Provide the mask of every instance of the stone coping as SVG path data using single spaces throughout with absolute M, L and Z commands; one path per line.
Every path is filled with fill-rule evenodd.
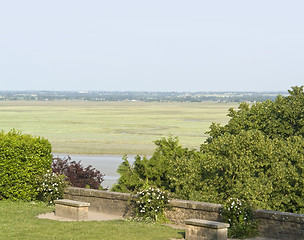
M 55 204 L 59 204 L 68 206 L 77 207 L 89 207 L 90 205 L 90 203 L 77 201 L 72 200 L 68 199 L 59 199 L 54 201 Z
M 69 194 L 76 196 L 93 197 L 109 199 L 117 199 L 125 201 L 128 201 L 131 195 L 132 194 L 127 193 L 123 193 L 117 192 L 106 191 L 94 189 L 89 189 L 73 187 L 69 187 L 64 189 L 64 193 Z
M 211 221 L 199 219 L 189 219 L 185 220 L 185 222 L 186 225 L 191 225 L 196 226 L 210 228 L 215 229 L 219 229 L 228 228 L 230 225 L 227 223 Z
M 222 205 L 218 204 L 209 203 L 193 201 L 176 199 L 172 199 L 170 202 L 170 205 L 174 207 L 197 210 L 202 210 L 210 212 L 219 212 L 219 211 L 222 207 Z
M 285 212 L 274 211 L 270 210 L 265 210 L 259 209 L 254 211 L 255 215 L 256 218 L 260 219 L 264 218 L 265 219 L 270 219 L 278 221 L 291 222 L 297 223 L 304 224 L 304 214 L 291 213 Z

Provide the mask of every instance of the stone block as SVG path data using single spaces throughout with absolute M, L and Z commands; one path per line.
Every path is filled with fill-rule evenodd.
M 189 219 L 185 221 L 186 227 L 186 240 L 227 240 L 228 228 L 230 225 L 226 223 L 211 221 L 204 220 L 200 219 Z
M 55 215 L 61 217 L 72 219 L 79 221 L 88 219 L 88 208 L 90 205 L 90 203 L 83 202 L 71 200 L 69 199 L 58 199 L 60 200 L 55 200 Z

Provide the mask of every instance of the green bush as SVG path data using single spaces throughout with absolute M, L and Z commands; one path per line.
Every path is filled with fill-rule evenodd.
M 46 139 L 25 134 L 21 134 L 20 131 L 12 130 L 6 134 L 3 130 L 0 134 L 0 197 L 15 200 L 31 200 L 36 198 L 38 193 L 37 178 L 46 172 L 51 166 L 52 161 L 51 148 L 51 144 Z
M 149 159 L 145 157 L 136 156 L 133 165 L 130 164 L 126 157 L 124 157 L 124 161 L 119 167 L 117 171 L 121 176 L 118 181 L 118 183 L 112 189 L 113 191 L 130 192 L 139 191 L 140 189 L 144 189 L 148 186 L 153 186 L 170 192 L 172 197 L 185 199 L 200 200 L 200 184 L 201 178 L 199 165 L 201 157 L 199 152 L 187 148 L 183 148 L 179 143 L 178 138 L 169 137 L 171 138 L 165 139 L 165 138 L 155 141 L 157 147 L 152 157 Z

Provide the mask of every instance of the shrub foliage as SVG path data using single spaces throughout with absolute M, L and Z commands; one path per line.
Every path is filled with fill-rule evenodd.
M 83 188 L 88 187 L 93 189 L 97 189 L 101 188 L 101 184 L 103 181 L 103 177 L 104 175 L 90 165 L 86 167 L 82 167 L 81 161 L 77 162 L 75 161 L 71 161 L 71 159 L 69 156 L 65 158 L 53 157 L 52 168 L 53 172 L 57 174 L 64 175 L 66 176 L 66 180 L 68 181 L 71 186 L 77 187 L 81 187 Z
M 180 145 L 177 138 L 162 139 L 155 142 L 157 146 L 153 155 L 150 159 L 137 156 L 132 166 L 126 157 L 118 169 L 121 176 L 117 185 L 112 189 L 125 192 L 138 190 L 146 185 L 153 186 L 170 191 L 172 196 L 185 199 L 213 202 L 224 204 L 229 198 L 236 198 L 251 202 L 258 208 L 299 213 L 304 213 L 304 94 L 303 87 L 293 87 L 288 96 L 278 96 L 275 101 L 267 101 L 250 105 L 246 103 L 240 103 L 238 110 L 229 109 L 230 121 L 224 126 L 214 123 L 210 126 L 209 137 L 201 146 L 199 150 L 185 148 Z
M 0 198 L 6 198 L 14 200 L 20 199 L 21 200 L 31 200 L 36 198 L 38 193 L 37 186 L 37 177 L 45 173 L 50 167 L 52 162 L 51 145 L 48 140 L 42 138 L 20 133 L 19 131 L 13 130 L 7 133 L 2 131 L 0 134 Z
M 152 157 L 149 159 L 145 157 L 136 156 L 133 165 L 128 162 L 127 157 L 124 157 L 124 161 L 119 167 L 117 171 L 121 176 L 120 177 L 117 184 L 113 186 L 112 190 L 124 192 L 132 192 L 152 186 L 171 192 L 173 197 L 184 199 L 201 200 L 197 195 L 201 189 L 197 183 L 201 179 L 199 166 L 200 158 L 200 153 L 194 150 L 190 150 L 179 145 L 179 142 L 177 138 L 171 137 L 167 139 L 164 138 L 160 140 L 154 141 L 157 147 Z

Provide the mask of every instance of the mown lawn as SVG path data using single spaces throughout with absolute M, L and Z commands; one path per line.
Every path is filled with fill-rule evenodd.
M 32 202 L 13 202 L 6 200 L 2 200 L 0 203 L 0 239 L 11 240 L 17 239 L 30 240 L 56 240 L 84 240 L 96 239 L 109 240 L 123 240 L 127 239 L 150 240 L 177 238 L 182 238 L 184 233 L 182 230 L 172 228 L 158 224 L 148 224 L 124 221 L 125 220 L 79 222 L 62 222 L 44 219 L 38 219 L 36 216 L 41 213 L 52 212 L 53 208 L 49 207 L 42 203 Z
M 4 101 L 0 101 L 0 122 L 1 130 L 8 131 L 13 128 L 29 134 L 42 136 L 50 140 L 53 148 L 53 152 L 61 153 L 100 154 L 142 154 L 151 155 L 155 147 L 153 141 L 157 140 L 163 137 L 174 136 L 178 136 L 182 145 L 197 148 L 203 143 L 207 136 L 206 132 L 213 121 L 224 124 L 230 119 L 226 116 L 230 107 L 236 108 L 239 105 L 235 103 L 221 103 L 203 102 L 199 103 L 163 102 L 91 102 L 69 101 L 14 101 L 10 102 Z

